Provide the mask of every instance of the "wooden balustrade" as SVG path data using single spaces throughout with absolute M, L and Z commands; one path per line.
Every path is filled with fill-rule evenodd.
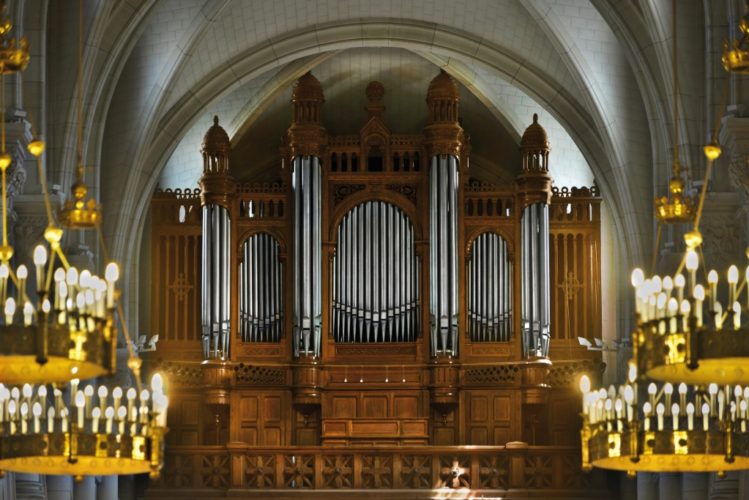
M 473 492 L 499 492 L 511 490 L 533 490 L 538 496 L 551 497 L 563 490 L 564 497 L 607 497 L 606 485 L 601 474 L 581 472 L 579 447 L 528 446 L 523 443 L 511 443 L 506 446 L 398 447 L 250 447 L 243 444 L 209 447 L 170 447 L 167 453 L 166 464 L 158 483 L 149 488 L 147 495 L 157 497 L 166 491 L 185 489 L 232 490 L 297 489 L 318 490 L 363 490 L 380 489 L 403 490 L 427 490 L 439 496 L 440 491 L 460 490 Z

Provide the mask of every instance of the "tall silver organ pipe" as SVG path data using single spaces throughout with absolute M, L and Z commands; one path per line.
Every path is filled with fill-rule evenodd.
M 260 233 L 252 236 L 245 241 L 241 248 L 242 258 L 239 267 L 239 331 L 244 342 L 280 342 L 283 314 L 283 273 L 282 264 L 279 259 L 279 243 L 268 233 Z
M 345 215 L 337 229 L 337 240 L 332 279 L 333 299 L 332 311 L 333 333 L 336 342 L 412 342 L 416 339 L 419 326 L 419 265 L 415 250 L 413 226 L 408 217 L 397 206 L 381 201 L 369 201 L 354 207 Z
M 321 262 L 322 258 L 321 219 L 321 166 L 318 158 L 309 156 L 296 156 L 292 165 L 293 170 L 292 179 L 295 203 L 294 210 L 294 346 L 295 356 L 319 356 L 321 339 L 322 287 L 322 273 Z
M 509 342 L 512 332 L 512 264 L 508 254 L 506 241 L 496 233 L 483 233 L 473 241 L 471 257 L 467 267 L 468 286 L 467 291 L 469 336 L 473 342 Z
M 203 206 L 202 255 L 202 337 L 204 358 L 225 358 L 229 356 L 230 322 L 230 240 L 230 219 L 228 209 L 216 204 L 208 204 Z
M 550 325 L 549 224 L 549 212 L 547 203 L 534 203 L 524 208 L 521 223 L 521 281 L 523 346 L 524 356 L 547 356 L 549 351 Z
M 432 158 L 429 175 L 430 191 L 429 195 L 430 227 L 430 319 L 431 347 L 433 355 L 446 354 L 457 355 L 458 341 L 458 254 L 457 218 L 458 212 L 458 159 L 451 155 L 440 155 Z

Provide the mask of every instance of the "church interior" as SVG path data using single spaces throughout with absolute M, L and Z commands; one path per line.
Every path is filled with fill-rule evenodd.
M 0 499 L 79 500 L 198 498 L 492 498 L 749 500 L 749 101 L 749 7 L 739 0 L 275 0 L 4 0 L 0 20 L 0 164 L 3 232 L 0 247 Z

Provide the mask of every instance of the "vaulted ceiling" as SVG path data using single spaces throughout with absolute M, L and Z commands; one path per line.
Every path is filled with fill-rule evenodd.
M 656 187 L 667 181 L 670 134 L 670 2 L 565 0 L 394 0 L 341 2 L 337 0 L 132 0 L 117 2 L 87 0 L 85 74 L 82 82 L 74 80 L 75 14 L 61 2 L 38 2 L 40 14 L 28 21 L 28 32 L 41 38 L 47 93 L 41 113 L 50 147 L 47 161 L 54 181 L 68 187 L 74 168 L 74 90 L 82 83 L 85 96 L 85 152 L 105 208 L 106 230 L 114 254 L 132 269 L 136 268 L 150 196 L 156 186 L 193 186 L 201 164 L 197 149 L 213 114 L 219 115 L 235 146 L 235 167 L 242 177 L 272 177 L 275 148 L 289 121 L 288 90 L 295 79 L 310 69 L 321 81 L 326 92 L 325 123 L 332 132 L 353 132 L 361 125 L 364 87 L 372 79 L 385 83 L 388 124 L 396 131 L 417 132 L 423 124 L 423 99 L 429 80 L 443 67 L 461 83 L 463 125 L 473 137 L 475 176 L 496 181 L 511 177 L 517 167 L 517 142 L 536 111 L 552 139 L 552 170 L 560 184 L 598 183 L 618 232 L 629 236 L 618 244 L 623 270 L 648 251 L 652 236 L 652 200 Z M 715 61 L 704 57 L 718 41 L 702 34 L 727 25 L 728 11 L 739 7 L 727 2 L 680 2 L 679 22 L 685 27 L 679 43 L 688 64 L 682 64 L 682 139 L 688 160 L 695 158 L 716 101 L 706 81 L 719 78 Z

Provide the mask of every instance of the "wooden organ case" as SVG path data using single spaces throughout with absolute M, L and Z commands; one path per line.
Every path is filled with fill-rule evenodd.
M 460 486 L 478 490 L 586 489 L 594 479 L 579 472 L 577 374 L 602 371 L 600 357 L 578 344 L 577 337 L 601 337 L 600 262 L 600 201 L 596 188 L 551 189 L 548 140 L 536 117 L 522 138 L 522 171 L 513 185 L 496 186 L 471 179 L 469 164 L 470 144 L 458 122 L 458 86 L 442 71 L 427 89 L 428 121 L 422 135 L 394 135 L 382 121 L 384 86 L 374 81 L 366 88 L 368 119 L 357 135 L 328 136 L 322 123 L 323 89 L 309 72 L 298 80 L 293 91 L 293 121 L 284 142 L 279 181 L 271 184 L 236 184 L 229 172 L 230 141 L 217 120 L 203 139 L 204 172 L 199 189 L 157 191 L 152 201 L 152 331 L 160 335 L 159 349 L 146 361 L 167 374 L 172 387 L 166 467 L 155 492 L 183 488 L 227 489 L 288 488 L 430 488 Z

